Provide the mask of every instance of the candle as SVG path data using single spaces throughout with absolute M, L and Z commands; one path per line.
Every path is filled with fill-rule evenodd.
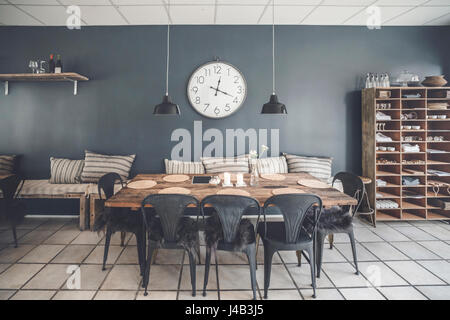
M 238 173 L 237 176 L 237 185 L 244 185 L 243 175 L 242 173 Z
M 231 178 L 230 173 L 226 172 L 224 174 L 224 185 L 230 185 L 231 183 Z

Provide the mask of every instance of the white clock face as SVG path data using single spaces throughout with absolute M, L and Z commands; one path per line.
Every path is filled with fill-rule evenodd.
M 247 87 L 245 79 L 240 71 L 230 64 L 219 61 L 214 61 L 201 66 L 191 75 L 187 89 L 187 94 L 190 102 L 195 110 L 204 116 L 211 118 L 223 118 L 229 116 L 238 110 L 244 102 L 247 94 Z

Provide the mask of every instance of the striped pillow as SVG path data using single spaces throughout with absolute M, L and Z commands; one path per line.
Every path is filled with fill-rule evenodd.
M 16 156 L 14 155 L 0 155 L 0 174 L 12 174 L 14 171 Z
M 257 172 L 260 174 L 269 174 L 284 173 L 288 173 L 288 166 L 286 160 L 287 159 L 283 156 L 279 157 L 272 157 L 260 159 L 255 159 L 253 164 L 250 166 L 256 166 Z
M 85 150 L 84 168 L 81 176 L 82 182 L 87 183 L 97 183 L 100 178 L 107 173 L 114 172 L 119 174 L 123 180 L 128 179 L 130 172 L 132 166 L 136 155 L 119 156 L 109 155 L 104 155 Z
M 286 158 L 289 172 L 291 173 L 306 172 L 319 179 L 327 182 L 331 175 L 332 158 L 309 157 L 305 156 L 300 156 L 283 153 Z
M 55 184 L 72 184 L 81 183 L 81 174 L 83 170 L 84 162 L 83 160 L 74 160 L 59 158 L 55 158 L 51 157 L 50 160 L 51 172 L 50 183 Z
M 200 158 L 205 168 L 205 173 L 215 173 L 230 172 L 249 173 L 249 160 L 248 155 L 243 155 L 236 157 L 222 158 L 208 157 Z
M 205 172 L 204 166 L 203 166 L 202 162 L 193 162 L 172 160 L 164 159 L 166 171 L 167 174 L 204 174 Z

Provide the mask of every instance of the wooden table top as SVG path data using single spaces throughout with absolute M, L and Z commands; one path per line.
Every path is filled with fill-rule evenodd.
M 168 174 L 139 174 L 131 181 L 148 180 L 153 180 L 157 182 L 155 186 L 149 189 L 138 190 L 125 187 L 112 197 L 105 202 L 105 206 L 110 207 L 121 207 L 137 209 L 140 208 L 142 202 L 145 197 L 151 194 L 156 194 L 159 190 L 170 187 L 180 187 L 188 189 L 191 191 L 190 195 L 195 196 L 200 202 L 205 196 L 216 194 L 219 190 L 230 189 L 207 184 L 192 184 L 192 177 L 201 175 L 187 175 L 191 178 L 183 182 L 172 183 L 164 181 L 162 178 Z M 343 205 L 356 205 L 357 203 L 355 199 L 331 187 L 322 189 L 305 187 L 296 183 L 300 179 L 317 179 L 306 173 L 290 173 L 283 175 L 287 178 L 282 181 L 275 181 L 259 178 L 259 185 L 256 187 L 248 187 L 238 188 L 246 191 L 263 205 L 265 201 L 273 195 L 272 190 L 280 186 L 300 189 L 307 193 L 318 195 L 322 200 L 324 206 Z M 244 174 L 244 181 L 249 184 L 250 174 Z

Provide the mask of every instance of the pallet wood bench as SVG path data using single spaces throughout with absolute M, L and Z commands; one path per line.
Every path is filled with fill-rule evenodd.
M 80 230 L 85 230 L 89 226 L 88 203 L 88 191 L 91 184 L 53 184 L 49 183 L 49 180 L 25 180 L 18 196 L 19 198 L 28 199 L 79 199 L 79 216 L 80 214 L 79 224 Z

